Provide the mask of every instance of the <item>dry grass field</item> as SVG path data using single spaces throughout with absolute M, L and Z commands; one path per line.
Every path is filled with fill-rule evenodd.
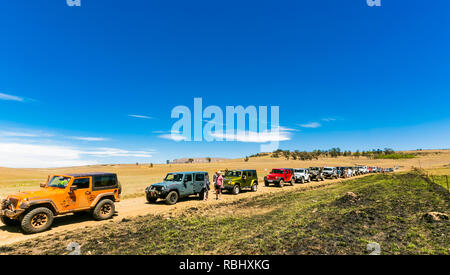
M 399 209 L 406 212 L 402 214 L 401 220 L 414 214 L 414 218 L 408 226 L 420 227 L 421 231 L 414 243 L 405 247 L 401 246 L 397 249 L 398 242 L 371 237 L 366 239 L 373 239 L 389 243 L 390 248 L 388 254 L 409 253 L 415 254 L 414 245 L 422 248 L 420 253 L 431 254 L 448 254 L 447 238 L 440 239 L 438 243 L 433 243 L 423 236 L 447 230 L 446 224 L 439 225 L 438 231 L 429 230 L 429 226 L 421 224 L 420 217 L 424 211 L 438 210 L 444 212 L 448 209 L 448 193 L 442 180 L 446 175 L 450 175 L 450 150 L 421 151 L 415 158 L 394 160 L 345 157 L 331 158 L 323 158 L 311 161 L 287 160 L 283 158 L 255 157 L 246 162 L 242 159 L 226 160 L 222 162 L 204 163 L 147 165 L 109 165 L 61 168 L 53 169 L 22 169 L 0 168 L 0 197 L 19 191 L 38 189 L 40 182 L 47 180 L 47 175 L 68 173 L 101 171 L 117 173 L 123 187 L 123 200 L 115 206 L 117 212 L 112 220 L 96 222 L 89 215 L 77 216 L 69 215 L 57 217 L 51 230 L 33 235 L 23 234 L 19 228 L 0 225 L 0 254 L 46 254 L 61 253 L 51 248 L 57 243 L 63 248 L 69 238 L 79 242 L 83 233 L 103 226 L 124 230 L 122 222 L 125 227 L 140 228 L 138 224 L 156 223 L 164 227 L 173 225 L 164 221 L 190 221 L 203 217 L 206 212 L 197 209 L 214 209 L 214 217 L 221 212 L 226 220 L 201 220 L 201 224 L 207 222 L 208 226 L 214 226 L 217 222 L 228 225 L 230 230 L 236 226 L 237 218 L 241 220 L 244 231 L 248 217 L 255 218 L 254 222 L 258 224 L 262 222 L 260 218 L 266 219 L 263 223 L 275 223 L 279 226 L 273 236 L 263 242 L 270 242 L 257 248 L 235 249 L 233 253 L 249 253 L 264 254 L 271 245 L 279 242 L 279 233 L 290 226 L 280 222 L 278 209 L 290 208 L 293 201 L 298 201 L 297 208 L 286 214 L 287 221 L 294 221 L 300 211 L 304 217 L 299 220 L 310 221 L 320 221 L 317 215 L 331 218 L 341 214 L 342 208 L 327 205 L 349 191 L 372 194 L 371 186 L 377 186 L 379 194 L 375 201 L 401 205 L 407 202 L 418 202 L 420 211 L 412 209 L 404 210 L 395 206 L 391 212 L 382 214 L 387 217 L 399 215 Z M 291 167 L 295 168 L 315 166 L 353 166 L 364 165 L 386 167 L 394 167 L 398 165 L 401 173 L 378 175 L 365 175 L 350 179 L 327 180 L 323 182 L 314 182 L 281 188 L 267 187 L 261 184 L 258 192 L 244 192 L 236 196 L 227 193 L 218 201 L 210 198 L 206 203 L 195 197 L 180 200 L 176 205 L 169 206 L 161 202 L 154 204 L 147 204 L 144 195 L 144 187 L 162 180 L 166 173 L 180 171 L 208 171 L 211 175 L 214 171 L 228 169 L 256 169 L 261 182 L 263 177 L 273 168 Z M 306 251 L 299 251 L 294 253 L 345 254 L 359 254 L 364 253 L 362 249 L 367 242 L 365 238 L 344 249 L 338 249 L 321 245 Z M 160 251 L 150 247 L 141 247 L 139 251 L 113 250 L 109 253 L 128 253 L 149 254 L 206 253 L 219 254 L 221 252 L 201 249 L 176 251 L 170 246 Z M 412 167 L 422 168 L 432 181 L 444 187 L 441 191 L 428 193 L 428 186 L 421 177 L 408 177 Z M 368 226 L 356 227 L 369 237 Z M 202 214 L 182 218 L 191 210 Z M 343 227 L 354 226 L 353 222 L 341 221 Z M 324 213 L 315 212 L 320 200 Z M 165 231 L 161 231 L 161 238 L 173 241 L 170 236 L 165 236 Z M 311 201 L 315 203 L 311 211 L 305 211 Z M 124 240 L 113 238 L 107 245 Z M 285 250 L 275 250 L 274 254 L 286 254 Z M 360 207 L 351 206 L 349 210 L 358 212 Z M 387 219 L 385 226 L 390 227 L 394 221 Z M 320 229 L 311 238 L 321 237 Z M 61 236 L 50 242 L 45 242 L 53 236 Z M 22 243 L 14 249 L 5 246 Z M 332 227 L 328 220 L 322 220 L 323 224 Z M 265 205 L 251 205 L 259 200 Z M 377 209 L 376 213 L 384 212 L 384 208 Z M 344 237 L 353 240 L 354 236 L 346 235 Z M 395 182 L 397 187 L 392 186 L 390 182 Z M 328 211 L 330 207 L 334 209 L 332 213 Z M 36 250 L 28 250 L 36 245 Z M 94 254 L 100 252 L 92 248 Z M 263 227 L 264 230 L 276 230 Z M 381 232 L 386 228 L 377 228 Z M 43 246 L 49 246 L 48 252 Z M 337 234 L 335 231 L 326 234 Z M 232 242 L 224 245 L 234 245 Z M 117 244 L 117 249 L 123 249 Z M 246 203 L 250 205 L 240 207 Z M 417 192 L 411 193 L 414 188 Z M 194 231 L 199 228 L 195 225 Z M 405 231 L 401 229 L 396 233 Z M 212 238 L 211 245 L 215 242 Z
M 407 170 L 414 166 L 428 169 L 435 168 L 434 172 L 437 174 L 447 174 L 450 167 L 450 150 L 427 150 L 425 151 L 409 151 L 405 153 L 417 153 L 421 154 L 412 159 L 402 159 L 398 160 L 382 159 L 368 159 L 364 157 L 355 158 L 351 157 L 325 158 L 319 158 L 319 160 L 306 161 L 296 160 L 287 160 L 283 158 L 259 157 L 251 158 L 246 162 L 242 159 L 234 159 L 211 163 L 171 164 L 156 164 L 152 167 L 148 164 L 99 165 L 93 166 L 73 167 L 49 169 L 22 169 L 4 168 L 0 167 L 0 198 L 4 197 L 8 194 L 20 191 L 27 191 L 39 188 L 39 183 L 46 181 L 48 175 L 81 172 L 110 172 L 117 173 L 120 181 L 123 187 L 123 199 L 143 196 L 145 187 L 151 184 L 161 181 L 168 172 L 189 171 L 206 171 L 211 174 L 217 170 L 232 169 L 256 169 L 261 180 L 272 168 L 295 168 L 315 166 L 352 166 L 357 164 L 364 165 L 386 167 L 393 167 L 398 165 L 401 171 Z

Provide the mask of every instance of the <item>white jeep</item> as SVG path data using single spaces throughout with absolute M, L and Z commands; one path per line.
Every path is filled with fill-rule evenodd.
M 294 168 L 294 172 L 295 182 L 300 182 L 302 183 L 307 182 L 311 182 L 310 175 L 309 169 L 305 168 Z

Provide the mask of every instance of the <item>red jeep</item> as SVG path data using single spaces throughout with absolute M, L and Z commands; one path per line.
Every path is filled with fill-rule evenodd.
M 264 178 L 265 186 L 269 186 L 272 183 L 276 185 L 276 186 L 283 187 L 286 182 L 290 182 L 291 186 L 293 186 L 295 182 L 294 170 L 291 168 L 275 168 L 265 177 Z

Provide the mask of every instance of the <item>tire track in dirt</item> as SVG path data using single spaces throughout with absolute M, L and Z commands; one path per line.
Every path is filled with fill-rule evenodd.
M 51 229 L 47 231 L 35 234 L 28 235 L 23 233 L 18 227 L 8 227 L 0 223 L 0 246 L 6 245 L 10 245 L 14 243 L 29 240 L 38 237 L 62 233 L 63 234 L 69 231 L 82 228 L 99 226 L 112 221 L 119 221 L 125 218 L 131 218 L 150 214 L 157 215 L 167 215 L 176 216 L 180 214 L 185 210 L 194 207 L 201 207 L 207 205 L 212 205 L 226 202 L 230 202 L 245 198 L 261 196 L 261 195 L 274 193 L 289 192 L 293 190 L 309 190 L 319 188 L 349 180 L 363 177 L 368 175 L 364 175 L 346 179 L 326 180 L 322 182 L 313 182 L 302 184 L 296 184 L 293 186 L 286 186 L 282 188 L 273 186 L 267 187 L 262 184 L 258 187 L 258 192 L 244 191 L 236 196 L 228 193 L 223 194 L 219 200 L 216 200 L 214 192 L 210 191 L 208 201 L 205 202 L 194 196 L 181 199 L 176 205 L 166 205 L 163 201 L 159 201 L 155 204 L 151 204 L 147 203 L 145 196 L 141 197 L 123 200 L 116 204 L 116 214 L 112 219 L 104 221 L 94 221 L 90 215 L 88 214 L 82 216 L 72 215 L 59 216 L 55 217 L 53 225 Z M 260 182 L 264 182 L 260 178 Z

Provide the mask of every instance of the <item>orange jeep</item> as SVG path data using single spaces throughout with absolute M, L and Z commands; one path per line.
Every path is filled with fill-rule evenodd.
M 84 174 L 78 174 L 56 175 L 48 178 L 47 183 L 42 183 L 39 191 L 17 193 L 9 196 L 1 202 L 0 219 L 6 226 L 21 225 L 22 229 L 27 233 L 35 233 L 49 229 L 55 216 L 71 213 L 76 213 L 91 212 L 94 219 L 99 220 L 109 219 L 114 215 L 115 209 L 114 203 L 120 201 L 121 187 L 117 179 L 117 175 L 112 173 L 88 173 Z

